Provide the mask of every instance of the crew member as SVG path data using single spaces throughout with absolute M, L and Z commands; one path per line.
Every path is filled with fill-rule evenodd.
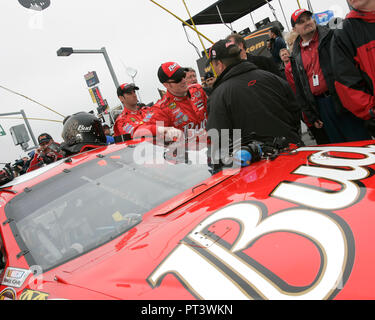
M 279 28 L 275 26 L 269 30 L 270 46 L 270 51 L 272 55 L 273 59 L 277 66 L 279 66 L 282 62 L 282 61 L 279 54 L 281 49 L 285 48 L 287 47 L 285 42 L 282 36 L 282 34 Z
M 110 127 L 106 124 L 104 124 L 103 127 L 104 133 L 106 136 L 107 144 L 111 144 L 115 143 L 115 141 L 112 135 L 111 136 Z
M 204 84 L 203 88 L 207 95 L 207 96 L 211 96 L 210 95 L 213 89 L 213 85 L 216 79 L 213 73 L 214 72 L 209 71 L 205 73 L 204 80 Z
M 153 106 L 156 108 L 155 121 L 163 122 L 165 127 L 173 127 L 183 131 L 185 135 L 194 131 L 200 131 L 205 129 L 206 125 L 207 103 L 207 96 L 201 85 L 197 84 L 188 86 L 186 80 L 186 72 L 187 70 L 175 62 L 162 63 L 158 71 L 158 77 L 160 82 L 164 85 L 168 92 Z
M 185 68 L 187 69 L 186 76 L 186 81 L 188 86 L 194 84 L 198 84 L 197 76 L 196 75 L 196 71 L 193 69 L 189 67 L 190 68 Z
M 209 58 L 215 69 L 218 77 L 214 84 L 213 91 L 209 100 L 209 110 L 207 126 L 207 130 L 216 129 L 220 137 L 228 131 L 230 138 L 236 128 L 241 131 L 241 138 L 253 133 L 259 136 L 266 137 L 285 137 L 288 143 L 303 144 L 300 135 L 300 110 L 293 93 L 287 82 L 271 73 L 259 69 L 253 64 L 240 58 L 240 49 L 230 40 L 220 40 L 211 47 Z
M 356 1 L 352 0 L 347 0 L 353 9 L 347 16 L 342 28 L 337 29 L 333 39 L 331 49 L 332 63 L 335 67 L 333 70 L 335 81 L 335 86 L 338 94 L 344 107 L 350 111 L 359 118 L 366 120 L 370 130 L 371 135 L 375 137 L 375 52 L 374 48 L 375 40 L 375 1 L 371 0 Z
M 340 66 L 331 64 L 331 50 L 330 52 L 331 41 L 334 31 L 329 29 L 328 27 L 318 26 L 313 18 L 313 14 L 309 11 L 305 9 L 299 9 L 294 12 L 291 18 L 291 22 L 294 31 L 300 35 L 295 42 L 291 58 L 293 77 L 295 82 L 297 99 L 305 114 L 309 123 L 313 124 L 318 129 L 324 128 L 327 135 L 331 143 L 336 143 L 372 139 L 364 127 L 364 121 L 357 117 L 343 107 L 338 96 L 334 85 L 333 76 L 333 66 L 338 69 Z
M 60 152 L 60 144 L 56 143 L 51 136 L 47 133 L 41 133 L 38 138 L 39 148 L 35 152 L 33 157 L 26 172 L 30 172 L 43 166 L 54 162 L 58 160 L 63 158 L 63 153 Z
M 273 58 L 269 58 L 264 56 L 257 56 L 250 53 L 247 53 L 247 47 L 245 39 L 239 34 L 231 34 L 225 39 L 229 40 L 234 41 L 237 46 L 241 49 L 241 58 L 250 62 L 257 66 L 260 70 L 268 71 L 276 75 L 282 77 L 281 73 L 276 64 L 273 60 Z
M 120 136 L 128 134 L 132 138 L 150 134 L 151 136 L 161 135 L 165 136 L 166 140 L 170 140 L 174 138 L 181 138 L 181 133 L 171 127 L 165 126 L 157 126 L 153 118 L 155 113 L 154 107 L 146 107 L 138 108 L 138 99 L 135 91 L 140 89 L 132 83 L 128 84 L 126 83 L 117 88 L 117 94 L 124 108 L 123 112 L 117 117 L 114 126 L 114 136 Z

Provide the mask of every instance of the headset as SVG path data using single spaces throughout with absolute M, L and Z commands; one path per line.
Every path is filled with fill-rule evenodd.
M 233 163 L 239 166 L 244 167 L 250 166 L 253 163 L 257 162 L 261 160 L 263 155 L 262 144 L 259 142 L 255 142 L 255 141 L 243 146 L 238 150 L 233 153 Z

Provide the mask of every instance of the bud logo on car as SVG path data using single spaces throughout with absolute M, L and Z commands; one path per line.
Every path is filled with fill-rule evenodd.
M 31 272 L 30 270 L 14 268 L 10 267 L 6 270 L 4 277 L 2 281 L 2 285 L 5 285 L 17 288 L 21 287 Z

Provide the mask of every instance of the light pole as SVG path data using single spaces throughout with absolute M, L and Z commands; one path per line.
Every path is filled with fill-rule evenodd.
M 137 70 L 133 68 L 129 67 L 127 67 L 126 70 L 127 74 L 132 78 L 132 81 L 135 85 L 135 79 L 134 81 L 136 74 L 137 76 Z M 139 92 L 135 92 L 138 94 L 139 102 L 141 102 L 142 104 L 141 98 Z
M 29 132 L 34 143 L 34 147 L 23 151 L 27 151 L 32 150 L 38 148 L 39 143 L 38 142 L 36 139 L 31 127 L 24 111 L 25 110 L 20 110 L 20 112 L 2 113 L 0 116 L 5 116 L 18 115 L 22 115 L 24 121 Z
M 117 90 L 118 86 L 119 88 L 119 83 L 117 79 L 116 75 L 114 71 L 105 47 L 100 48 L 102 49 L 96 50 L 77 50 L 70 47 L 61 47 L 61 48 L 57 50 L 57 56 L 69 56 L 72 54 L 103 54 L 112 78 Z

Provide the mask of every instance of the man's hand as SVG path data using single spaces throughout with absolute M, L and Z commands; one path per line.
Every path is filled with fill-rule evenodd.
M 315 128 L 320 129 L 323 127 L 323 122 L 320 120 L 318 120 L 315 122 L 314 123 Z
M 157 130 L 158 135 L 164 135 L 165 142 L 166 141 L 168 142 L 173 141 L 178 141 L 182 139 L 183 137 L 183 132 L 180 130 L 176 128 L 172 127 L 158 127 Z

